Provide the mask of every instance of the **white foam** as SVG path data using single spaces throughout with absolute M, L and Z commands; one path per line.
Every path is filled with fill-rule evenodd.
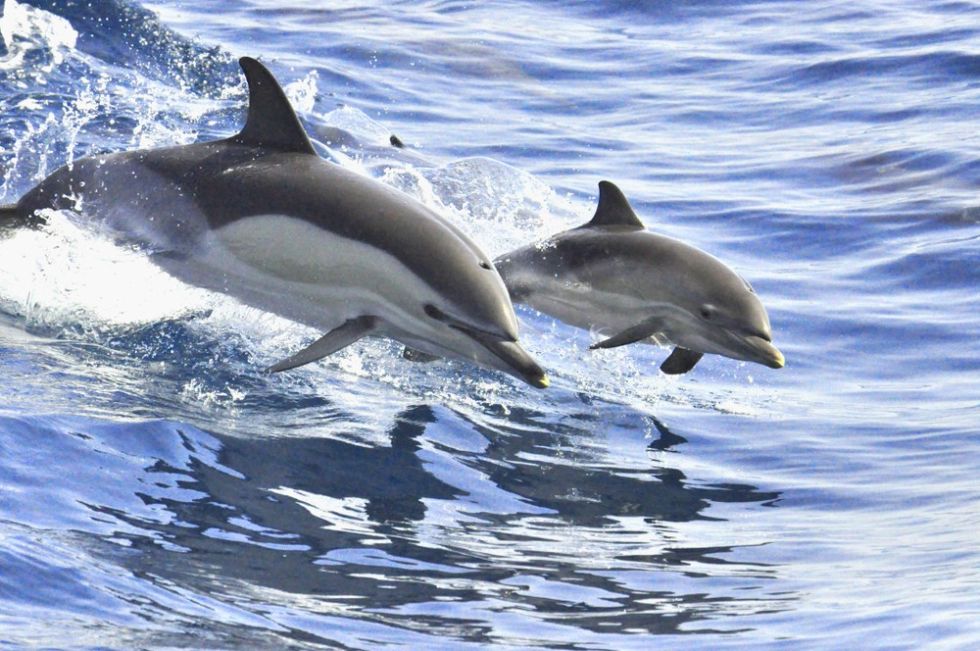
M 158 269 L 142 251 L 123 247 L 75 225 L 65 213 L 46 211 L 47 225 L 39 230 L 21 230 L 0 241 L 0 304 L 5 312 L 21 316 L 34 325 L 58 325 L 81 324 L 83 328 L 97 328 L 106 326 L 145 324 L 209 308 L 215 301 L 214 295 L 185 285 Z
M 37 49 L 43 49 L 50 54 L 51 60 L 42 70 L 49 71 L 64 60 L 65 50 L 73 50 L 77 42 L 78 34 L 66 19 L 36 8 L 11 0 L 6 0 L 0 18 L 0 34 L 7 48 L 7 54 L 0 58 L 0 69 L 9 70 L 20 69 L 28 52 Z
M 295 110 L 300 113 L 309 113 L 313 111 L 318 90 L 317 82 L 318 78 L 318 74 L 316 70 L 311 70 L 306 76 L 284 86 L 283 90 Z
M 346 105 L 337 108 L 322 116 L 321 120 L 327 125 L 341 129 L 350 133 L 363 143 L 388 145 L 391 132 L 387 127 L 373 120 L 363 112 L 358 109 Z

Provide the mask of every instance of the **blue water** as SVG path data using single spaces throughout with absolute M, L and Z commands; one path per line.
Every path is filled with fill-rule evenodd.
M 751 281 L 767 306 L 787 367 L 777 371 L 708 355 L 690 375 L 670 379 L 655 370 L 667 350 L 636 346 L 588 353 L 590 335 L 521 308 L 522 340 L 549 371 L 554 385 L 542 393 L 500 374 L 446 362 L 413 366 L 389 342 L 365 341 L 318 365 L 270 378 L 260 370 L 315 335 L 299 326 L 170 279 L 145 258 L 53 215 L 48 229 L 0 239 L 0 648 L 419 649 L 980 649 L 980 152 L 980 7 L 970 2 L 547 2 L 239 2 L 6 0 L 0 24 L 0 202 L 10 202 L 59 165 L 87 154 L 223 138 L 242 124 L 245 95 L 235 57 L 259 55 L 282 81 L 324 156 L 409 192 L 457 222 L 492 255 L 586 220 L 601 178 L 620 184 L 650 228 L 688 241 L 724 259 Z M 392 132 L 408 144 L 403 151 L 387 146 Z

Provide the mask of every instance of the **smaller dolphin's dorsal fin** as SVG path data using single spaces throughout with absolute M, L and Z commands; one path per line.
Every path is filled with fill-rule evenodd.
M 622 191 L 614 183 L 607 181 L 599 181 L 599 197 L 597 209 L 593 217 L 584 227 L 615 226 L 626 226 L 643 229 L 644 225 L 636 215 Z
M 286 152 L 306 153 L 315 155 L 315 151 L 295 112 L 279 84 L 266 67 L 254 58 L 243 57 L 238 60 L 247 80 L 249 95 L 248 115 L 245 127 L 232 140 L 241 144 L 274 148 Z

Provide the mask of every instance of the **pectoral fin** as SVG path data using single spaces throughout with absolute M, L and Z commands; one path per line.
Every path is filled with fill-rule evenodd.
M 438 359 L 438 356 L 432 355 L 406 346 L 403 351 L 403 358 L 411 362 L 424 363 L 432 362 Z
M 590 346 L 590 350 L 612 348 L 633 343 L 647 338 L 659 332 L 661 328 L 661 318 L 654 317 L 646 320 L 619 333 L 605 340 L 596 343 Z
M 377 327 L 378 319 L 372 316 L 361 316 L 347 321 L 296 354 L 275 364 L 267 369 L 270 374 L 296 368 L 321 359 L 347 346 L 368 334 Z
M 703 353 L 679 347 L 675 348 L 665 361 L 660 365 L 660 370 L 666 374 L 674 375 L 686 373 L 694 368 L 694 367 L 703 356 Z

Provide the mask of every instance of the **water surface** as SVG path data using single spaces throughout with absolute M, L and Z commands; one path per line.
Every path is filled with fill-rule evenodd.
M 0 24 L 0 202 L 9 203 L 58 166 L 83 155 L 222 138 L 241 127 L 246 102 L 237 56 L 259 56 L 281 80 L 324 157 L 405 190 L 455 221 L 493 255 L 587 220 L 602 178 L 621 186 L 649 227 L 715 253 L 751 281 L 767 306 L 787 367 L 779 372 L 708 355 L 690 375 L 670 379 L 655 370 L 669 351 L 647 346 L 588 352 L 593 336 L 521 308 L 522 339 L 553 377 L 552 389 L 537 392 L 506 376 L 456 363 L 410 364 L 393 343 L 366 340 L 320 364 L 270 378 L 260 370 L 317 333 L 167 277 L 144 257 L 55 215 L 47 229 L 0 239 L 0 647 L 137 648 L 971 649 L 980 646 L 979 466 L 980 276 L 980 164 L 976 106 L 980 105 L 980 7 L 966 2 L 650 2 L 365 3 L 6 0 Z

